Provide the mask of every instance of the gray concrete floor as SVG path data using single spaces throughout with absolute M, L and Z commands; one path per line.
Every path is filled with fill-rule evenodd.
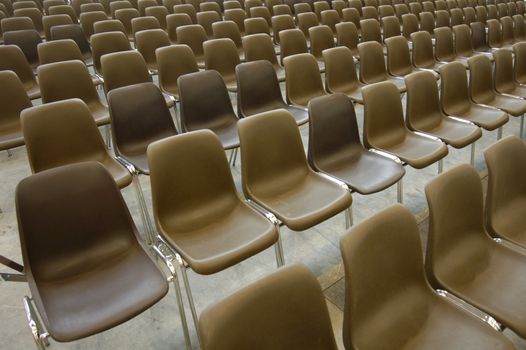
M 282 234 L 286 263 L 300 262 L 308 266 L 318 278 L 326 296 L 335 335 L 342 350 L 341 333 L 343 317 L 342 311 L 344 287 L 339 242 L 341 235 L 345 232 L 344 217 L 342 213 L 311 229 L 301 232 L 293 232 L 283 227 Z M 184 343 L 173 289 L 167 296 L 152 308 L 124 324 L 100 334 L 72 343 L 63 344 L 52 341 L 52 349 L 184 349 Z M 237 289 L 275 270 L 276 264 L 272 247 L 231 268 L 210 276 L 201 276 L 190 271 L 189 276 L 198 312 Z M 21 262 L 14 201 L 15 188 L 18 182 L 31 174 L 24 146 L 13 150 L 13 156 L 8 158 L 5 152 L 0 153 L 0 207 L 3 211 L 0 215 L 0 253 Z M 31 349 L 33 346 L 22 303 L 22 297 L 29 293 L 26 283 L 14 283 L 0 282 L 0 349 Z M 422 229 L 422 239 L 426 239 L 427 206 L 423 190 L 426 183 L 436 176 L 438 167 L 434 164 L 425 169 L 419 170 L 408 168 L 404 181 L 404 204 L 415 214 Z M 368 196 L 354 195 L 353 209 L 355 224 L 396 202 L 396 186 L 379 193 Z M 496 140 L 497 132 L 484 132 L 483 137 L 477 142 L 476 167 L 483 178 L 486 172 L 482 151 Z M 461 150 L 451 149 L 444 163 L 444 171 L 462 163 L 469 163 L 470 151 L 468 147 Z M 122 192 L 138 227 L 142 229 L 137 203 L 132 187 L 127 187 Z M 519 118 L 512 118 L 504 128 L 504 135 L 519 135 Z M 147 202 L 151 206 L 150 180 L 144 176 L 141 180 Z M 506 331 L 520 349 L 526 349 L 526 342 L 510 332 Z M 195 348 L 198 348 L 188 306 L 186 310 Z M 237 165 L 232 171 L 236 184 L 240 190 L 239 160 Z M 299 128 L 306 148 L 308 141 L 308 125 Z M 357 106 L 356 111 L 361 127 L 363 119 L 363 107 Z M 3 266 L 0 271 L 8 271 Z

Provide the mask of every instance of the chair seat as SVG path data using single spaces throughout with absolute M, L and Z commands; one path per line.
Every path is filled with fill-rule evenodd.
M 108 157 L 108 158 L 101 162 L 111 175 L 114 179 L 118 187 L 121 189 L 129 185 L 132 181 L 132 176 L 126 168 L 119 163 L 119 162 L 112 158 Z
M 505 111 L 513 116 L 520 116 L 526 112 L 526 101 L 516 98 L 505 96 L 499 94 L 495 94 L 494 98 L 481 102 L 485 104 L 496 107 Z
M 277 63 L 276 65 L 275 63 L 274 68 L 276 72 L 277 76 L 279 82 L 282 82 L 286 80 L 285 70 L 280 66 Z
M 509 119 L 507 113 L 500 110 L 488 108 L 486 107 L 471 103 L 469 110 L 461 113 L 452 115 L 472 122 L 487 130 L 494 130 L 507 123 Z
M 331 217 L 349 207 L 353 201 L 350 193 L 333 182 L 313 172 L 310 172 L 301 183 L 296 183 L 294 187 L 280 188 L 275 187 L 271 190 L 269 190 L 263 195 L 254 196 L 260 204 L 268 209 L 272 212 L 289 228 L 296 231 L 301 231 L 311 227 Z
M 448 118 L 439 117 L 441 118 L 441 123 L 437 126 L 424 130 L 419 130 L 432 135 L 441 139 L 448 144 L 456 148 L 462 148 L 474 142 L 482 136 L 482 133 L 479 127 Z
M 131 246 L 108 262 L 95 266 L 87 267 L 86 271 L 55 282 L 37 282 L 38 290 L 31 288 L 37 304 L 43 312 L 43 320 L 51 336 L 58 341 L 64 342 L 78 339 L 95 334 L 113 327 L 144 311 L 163 297 L 168 292 L 168 286 L 158 268 L 153 261 L 149 259 L 139 247 Z
M 389 187 L 400 180 L 405 175 L 405 170 L 401 164 L 369 151 L 362 150 L 361 152 L 353 153 L 351 156 L 335 159 L 331 162 L 324 162 L 318 164 L 321 170 L 329 175 L 333 176 L 344 182 L 354 190 L 361 194 L 369 194 L 377 192 Z
M 218 272 L 236 264 L 274 244 L 278 238 L 278 232 L 272 223 L 241 201 L 228 215 L 221 217 L 219 222 L 210 223 L 196 230 L 185 232 L 178 232 L 167 229 L 168 233 L 164 233 L 167 239 L 176 249 L 195 272 L 206 275 Z
M 522 98 L 526 98 L 526 86 L 522 86 L 519 84 L 515 84 L 514 88 L 510 90 L 506 91 L 502 91 L 507 94 L 508 94 Z
M 235 123 L 219 128 L 215 128 L 212 130 L 219 138 L 225 150 L 234 148 L 239 147 L 239 138 L 237 130 L 237 125 Z
M 99 102 L 93 102 L 88 104 L 88 107 L 94 118 L 97 125 L 98 126 L 105 125 L 110 123 L 110 116 L 109 112 L 108 107 Z
M 411 133 L 406 133 L 406 136 L 403 142 L 382 149 L 397 156 L 402 160 L 411 166 L 417 169 L 424 168 L 433 163 L 443 158 L 448 154 L 448 150 L 445 144 Z
M 0 130 L 0 150 L 5 150 L 13 148 L 24 145 L 24 139 L 22 131 L 20 125 L 7 128 Z

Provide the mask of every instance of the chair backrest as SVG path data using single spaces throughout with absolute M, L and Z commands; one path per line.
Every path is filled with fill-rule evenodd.
M 419 26 L 418 19 L 414 14 L 404 14 L 402 17 L 402 28 L 403 26 L 402 32 L 403 36 L 407 39 L 411 39 L 411 34 L 418 31 L 419 30 Z
M 364 116 L 363 139 L 364 145 L 368 148 L 375 148 L 382 149 L 389 145 L 400 143 L 405 139 L 407 131 L 405 126 L 402 105 L 398 88 L 391 82 L 382 82 L 366 86 L 362 89 L 362 93 L 364 102 Z
M 461 165 L 440 175 L 426 185 L 425 191 L 429 208 L 429 234 L 426 252 L 426 270 L 428 279 L 432 285 L 437 287 L 443 283 L 468 283 L 484 269 L 489 262 L 490 254 L 488 243 L 489 237 L 485 232 L 483 220 L 483 198 L 481 181 L 477 172 L 468 165 Z M 465 266 L 459 270 L 458 266 Z M 463 215 L 458 215 L 459 211 Z
M 479 22 L 475 22 L 470 25 L 472 33 L 472 41 L 473 49 L 476 51 L 484 51 L 489 50 L 489 48 L 486 37 L 486 31 L 485 26 L 483 23 Z
M 21 30 L 6 32 L 3 33 L 4 39 L 4 45 L 16 45 L 21 49 L 30 65 L 34 66 L 38 66 L 38 56 L 37 47 L 42 41 L 39 34 L 36 30 L 32 29 L 26 30 Z
M 358 31 L 354 23 L 350 22 L 344 22 L 336 24 L 336 32 L 337 46 L 344 46 L 351 50 L 353 54 L 357 54 L 358 52 L 357 46 L 359 41 L 359 36 Z
M 219 4 L 219 3 L 211 1 L 209 2 L 204 2 L 199 4 L 200 12 L 210 11 L 214 11 L 218 13 L 218 15 L 221 15 L 221 8 Z
M 199 321 L 199 328 L 204 350 L 219 350 L 249 348 L 258 348 L 262 350 L 276 349 L 285 347 L 292 350 L 306 349 L 319 350 L 323 349 L 332 350 L 336 348 L 326 304 L 320 287 L 316 279 L 308 269 L 301 265 L 292 265 L 281 269 L 247 286 L 204 310 Z M 242 334 L 234 336 L 229 334 L 228 329 L 235 328 L 242 330 Z M 290 311 L 283 315 L 284 308 Z M 271 332 L 272 337 L 265 336 Z
M 427 68 L 435 66 L 435 61 L 433 49 L 433 45 L 431 36 L 428 32 L 424 31 L 419 31 L 411 34 L 411 38 L 413 43 L 412 52 L 412 57 L 413 65 L 418 68 Z
M 338 93 L 319 97 L 311 100 L 308 106 L 309 112 L 309 129 L 308 160 L 311 167 L 319 172 L 329 168 L 334 163 L 334 159 L 352 159 L 353 154 L 357 155 L 364 149 L 361 144 L 356 116 L 352 101 L 346 95 Z M 343 158 L 338 158 L 340 154 Z
M 109 92 L 108 97 L 108 104 L 111 118 L 111 122 L 115 151 L 117 155 L 121 155 L 128 159 L 133 159 L 136 157 L 146 157 L 146 154 L 148 145 L 154 142 L 177 134 L 177 132 L 170 111 L 166 105 L 164 97 L 159 88 L 152 83 L 148 82 L 118 88 Z
M 472 100 L 476 103 L 483 103 L 493 98 L 495 94 L 492 72 L 492 66 L 489 57 L 482 55 L 478 55 L 473 57 L 469 58 L 468 63 L 470 72 L 469 79 L 470 95 Z
M 497 7 L 493 4 L 490 4 L 486 6 L 486 7 L 488 14 L 488 19 L 497 19 L 499 18 L 498 11 Z
M 427 283 L 424 270 L 422 246 L 416 220 L 409 210 L 399 204 L 386 209 L 355 226 L 341 238 L 340 244 L 346 281 L 343 329 L 343 341 L 347 349 L 367 347 L 372 345 L 377 348 L 403 347 L 417 333 L 423 322 L 414 321 L 421 318 L 416 314 L 426 315 L 431 312 L 432 304 L 428 302 L 434 297 L 434 293 Z M 410 307 L 413 312 L 410 318 L 392 310 L 401 304 Z M 393 327 L 402 327 L 403 333 L 399 329 L 395 331 Z M 366 323 L 368 330 L 364 332 Z M 367 269 L 359 268 L 366 265 Z
M 53 26 L 50 31 L 51 33 L 51 40 L 55 40 L 68 39 L 74 40 L 83 54 L 91 52 L 90 44 L 87 40 L 83 31 L 80 25 L 76 24 L 65 25 Z
M 514 77 L 517 82 L 521 84 L 526 84 L 526 43 L 522 42 L 519 42 L 513 45 L 513 50 L 515 59 L 514 68 Z
M 189 15 L 192 20 L 192 23 L 196 24 L 197 23 L 197 19 L 196 10 L 191 4 L 182 4 L 178 5 L 173 6 L 173 12 L 176 13 L 183 13 Z
M 481 23 L 485 24 L 488 18 L 488 15 L 487 10 L 485 6 L 476 6 L 475 9 L 477 20 L 477 22 L 481 22 Z
M 112 17 L 115 18 L 115 12 L 120 9 L 130 8 L 134 8 L 133 7 L 129 1 L 125 0 L 115 0 L 117 1 L 113 1 L 109 4 L 110 8 L 110 12 Z
M 456 25 L 464 24 L 465 23 L 463 11 L 459 8 L 454 8 L 456 9 L 451 9 L 450 12 L 451 19 L 450 20 L 450 26 L 452 27 Z
M 177 43 L 177 33 L 176 31 L 178 27 L 184 26 L 192 24 L 192 19 L 188 14 L 184 13 L 178 13 L 176 14 L 169 14 L 166 18 L 167 26 L 166 30 L 170 39 L 172 43 Z
M 307 13 L 301 13 L 297 15 L 298 29 L 300 29 L 304 34 L 308 39 L 309 32 L 309 28 L 319 25 L 319 23 L 318 19 L 314 13 L 310 12 L 305 12 Z
M 284 58 L 293 55 L 308 52 L 307 43 L 305 36 L 301 30 L 297 29 L 291 29 L 279 32 L 280 38 L 280 55 L 281 63 L 284 64 Z
M 362 16 L 364 20 L 367 19 L 373 19 L 378 21 L 379 19 L 377 8 L 372 6 L 364 6 L 362 9 L 363 16 Z
M 78 23 L 78 19 L 76 14 L 73 8 L 69 5 L 60 5 L 56 6 L 51 6 L 48 10 L 49 15 L 63 14 L 67 15 L 72 19 L 73 23 Z
M 235 114 L 224 82 L 221 76 L 217 71 L 210 70 L 182 75 L 178 79 L 178 84 L 180 100 L 180 105 L 181 123 L 184 131 L 190 131 L 202 129 L 218 129 L 236 124 L 238 119 Z
M 325 80 L 326 90 L 331 93 L 343 92 L 343 93 L 356 88 L 359 84 L 354 63 L 352 51 L 346 47 L 334 47 L 336 48 L 329 49 L 323 52 L 323 56 L 325 63 Z
M 163 6 L 150 6 L 152 7 L 147 7 L 145 10 L 145 16 L 149 16 L 153 17 L 157 19 L 162 29 L 166 30 L 167 29 L 167 25 L 166 18 L 167 17 L 169 13 L 167 8 Z
M 409 8 L 410 12 L 416 15 L 420 15 L 419 14 L 424 11 L 423 10 L 421 3 L 417 2 L 410 2 L 409 4 Z
M 260 0 L 245 0 L 244 3 L 244 7 L 247 14 L 251 14 L 250 13 L 251 8 L 259 6 L 263 6 L 263 2 Z
M 389 38 L 385 39 L 385 42 L 387 50 L 387 72 L 394 76 L 404 76 L 412 72 L 411 57 L 409 46 L 408 42 L 406 38 L 402 36 L 396 36 Z
M 234 9 L 242 9 L 242 6 L 240 2 L 235 0 L 228 0 L 223 2 L 223 6 L 225 11 L 227 10 Z
M 154 29 L 161 29 L 160 23 L 159 22 L 155 17 L 151 16 L 147 16 L 143 17 L 134 18 L 131 20 L 132 30 L 132 34 L 135 36 L 136 33 L 143 30 Z
M 213 11 L 205 11 L 203 12 L 198 12 L 197 15 L 197 24 L 202 25 L 205 30 L 206 33 L 209 38 L 213 37 L 212 25 L 213 23 L 221 21 L 221 18 L 217 12 Z
M 272 8 L 272 12 L 274 16 L 283 15 L 288 15 L 292 16 L 293 14 L 291 9 L 292 8 L 285 4 L 277 4 L 279 5 L 274 5 Z
M 104 55 L 115 52 L 127 51 L 131 50 L 131 46 L 129 41 L 125 34 L 121 32 L 108 32 L 106 33 L 101 33 L 92 35 L 91 40 L 92 51 L 93 57 L 94 67 L 97 73 L 102 74 L 101 61 L 101 57 Z
M 318 96 L 324 95 L 325 93 L 318 65 L 314 56 L 307 54 L 298 54 L 284 58 L 284 64 L 286 75 L 286 94 L 288 103 L 302 106 L 306 106 L 311 99 Z
M 500 48 L 503 44 L 503 39 L 502 34 L 501 25 L 499 21 L 495 19 L 491 19 L 486 22 L 487 29 L 487 41 L 488 45 L 492 48 Z
M 241 62 L 234 42 L 230 39 L 226 38 L 216 39 L 209 40 L 203 43 L 203 47 L 205 60 L 206 69 L 211 70 L 215 70 L 220 73 L 224 80 L 235 79 L 235 67 Z
M 43 33 L 43 27 L 42 20 L 43 16 L 41 11 L 37 8 L 22 8 L 24 9 L 20 9 L 14 10 L 14 16 L 24 18 L 24 17 L 29 18 L 30 18 L 33 24 L 35 29 L 40 33 Z
M 380 24 L 378 20 L 372 19 L 365 19 L 360 21 L 361 32 L 362 36 L 362 42 L 375 41 L 382 44 L 381 29 Z
M 186 26 L 182 26 L 177 28 L 177 39 L 179 44 L 185 44 L 189 46 L 192 50 L 197 59 L 202 58 L 204 54 L 203 49 L 203 43 L 207 40 L 207 36 L 204 28 L 200 25 L 188 25 Z
M 236 67 L 238 109 L 240 117 L 246 117 L 278 108 L 287 106 L 283 100 L 278 80 L 273 65 L 269 62 L 265 60 L 257 60 L 257 61 L 242 63 Z
M 308 3 L 294 3 L 294 12 L 296 16 L 302 13 L 312 12 L 312 9 L 310 4 Z
M 468 57 L 473 56 L 474 52 L 473 46 L 471 38 L 471 31 L 469 25 L 464 24 L 453 27 L 453 31 L 455 39 L 455 51 L 457 55 Z
M 471 105 L 469 93 L 467 72 L 463 64 L 459 62 L 451 62 L 438 68 L 441 79 L 440 90 L 441 106 L 443 111 L 448 115 L 462 115 L 470 109 Z
M 64 5 L 67 3 L 63 0 L 44 0 L 43 3 L 43 9 L 45 14 L 49 13 L 48 12 L 49 7 L 59 5 Z
M 411 13 L 409 11 L 409 10 L 408 6 L 405 4 L 395 4 L 394 7 L 395 12 L 396 16 L 400 19 L 404 16 L 403 15 Z
M 29 163 L 32 171 L 34 173 L 64 165 L 86 161 L 97 161 L 104 163 L 110 156 L 107 152 L 104 142 L 90 111 L 85 103 L 79 99 L 69 99 L 36 106 L 22 111 L 21 118 L 22 128 L 25 140 Z
M 419 71 L 408 75 L 404 78 L 407 90 L 406 115 L 406 123 L 410 130 L 431 130 L 435 127 L 439 126 L 443 117 L 439 100 L 439 94 L 435 76 L 430 71 Z
M 115 19 L 113 20 L 104 20 L 95 22 L 93 25 L 94 32 L 95 34 L 111 32 L 120 32 L 128 36 L 132 32 L 128 32 L 124 24 L 125 23 L 119 20 Z M 130 24 L 131 26 L 131 21 Z
M 3 18 L 0 22 L 1 29 L 3 33 L 11 31 L 28 30 L 35 30 L 36 28 L 31 18 L 27 17 L 10 17 L 8 18 Z
M 386 79 L 387 75 L 382 45 L 374 40 L 369 42 L 363 42 L 358 45 L 360 60 L 360 80 L 367 84 L 375 83 Z
M 468 25 L 472 23 L 477 21 L 477 18 L 476 13 L 474 8 L 470 7 L 466 7 L 463 9 L 464 19 L 464 23 Z
M 360 16 L 360 18 L 363 14 L 362 10 L 363 6 L 362 5 L 362 1 L 360 0 L 349 0 L 348 3 L 349 3 L 349 7 L 352 8 L 356 9 L 359 12 Z
M 296 28 L 294 21 L 291 15 L 278 15 L 272 17 L 272 21 L 273 37 L 276 44 L 279 44 L 279 33 L 283 30 L 292 29 Z
M 313 3 L 313 4 L 314 13 L 316 14 L 319 20 L 321 20 L 321 13 L 326 10 L 330 10 L 330 7 L 329 2 L 325 1 L 317 1 Z
M 388 38 L 389 38 L 401 35 L 400 26 L 401 28 L 400 23 L 397 17 L 395 16 L 388 16 L 390 17 L 386 17 L 382 18 L 383 36 L 384 41 Z
M 280 188 L 288 188 L 302 182 L 312 171 L 308 164 L 301 138 L 295 119 L 290 113 L 282 109 L 278 109 L 240 120 L 238 127 L 241 155 L 241 171 L 243 192 L 247 198 L 260 197 L 265 197 Z
M 199 70 L 193 51 L 186 45 L 172 45 L 170 46 L 158 48 L 155 53 L 158 66 L 159 82 L 161 89 L 168 92 L 173 95 L 178 96 L 179 94 L 177 84 L 177 79 L 182 75 L 199 71 Z
M 395 16 L 394 8 L 390 5 L 382 5 L 378 7 L 379 15 L 380 19 L 385 18 L 383 17 Z
M 422 10 L 425 12 L 435 12 L 435 6 L 433 2 L 431 1 L 426 1 L 422 2 Z
M 335 10 L 326 10 L 321 12 L 321 24 L 329 26 L 329 27 L 332 31 L 334 34 L 336 32 L 335 25 L 340 22 L 340 17 L 337 11 Z
M 334 41 L 333 33 L 329 26 L 323 25 L 313 27 L 309 28 L 309 34 L 311 45 L 310 50 L 313 56 L 320 60 L 322 59 L 322 51 L 326 49 L 331 48 L 335 46 Z
M 512 51 L 505 49 L 500 49 L 493 51 L 494 65 L 494 86 L 496 91 L 500 93 L 507 93 L 512 92 L 515 88 L 516 84 L 514 78 L 513 60 L 513 56 Z
M 271 24 L 271 14 L 268 8 L 264 6 L 255 6 L 257 7 L 252 7 L 248 13 L 249 13 L 251 18 L 263 18 L 267 23 L 270 28 Z
M 513 16 L 514 28 L 514 36 L 515 40 L 520 41 L 525 40 L 526 38 L 526 25 L 524 21 L 524 17 L 521 15 L 515 15 Z
M 435 34 L 433 32 L 435 28 L 435 18 L 433 14 L 429 12 L 423 12 L 419 14 L 420 22 L 420 30 L 422 31 L 426 31 L 431 35 Z M 439 12 L 441 11 L 437 11 L 437 16 Z
M 505 16 L 500 19 L 501 24 L 502 28 L 502 38 L 503 44 L 513 44 L 515 40 L 514 35 L 514 25 L 513 20 L 510 16 Z
M 218 39 L 223 38 L 227 38 L 232 40 L 238 49 L 242 48 L 242 39 L 240 31 L 235 22 L 231 21 L 221 21 L 212 24 L 212 29 L 214 38 Z
M 145 10 L 149 7 L 156 6 L 160 5 L 159 4 L 156 0 L 138 0 L 137 5 L 137 7 L 141 15 L 142 16 L 146 16 Z
M 56 40 L 42 43 L 38 45 L 38 49 L 39 63 L 40 65 L 57 62 L 72 60 L 79 60 L 85 62 L 81 52 L 77 45 L 73 40 L 69 39 L 63 39 L 61 40 Z
M 497 6 L 499 18 L 501 18 L 507 16 L 508 16 L 508 9 L 507 4 L 503 3 L 497 3 L 496 7 Z
M 80 24 L 85 34 L 87 39 L 91 40 L 91 35 L 95 34 L 94 27 L 94 23 L 101 21 L 107 20 L 107 15 L 102 11 L 96 11 L 94 12 L 88 12 L 80 14 Z M 49 39 L 50 37 L 50 29 L 49 31 Z M 43 18 L 49 17 L 48 15 Z
M 264 33 L 270 35 L 270 27 L 266 20 L 263 18 L 259 17 L 255 17 L 253 18 L 248 18 L 244 20 L 244 22 L 245 34 L 248 35 L 260 33 Z
M 89 3 L 81 4 L 80 7 L 80 14 L 84 13 L 93 12 L 97 12 L 101 11 L 105 13 L 107 18 L 108 15 L 106 14 L 104 6 L 100 3 L 96 2 L 98 3 Z
M 268 35 L 264 34 L 254 34 L 252 35 L 248 35 L 243 37 L 243 45 L 245 53 L 245 59 L 247 62 L 259 60 L 266 60 L 273 64 L 274 66 L 278 66 L 278 64 L 273 45 L 272 40 Z
M 147 64 L 150 69 L 157 70 L 158 66 L 155 52 L 157 48 L 163 47 L 172 45 L 167 33 L 161 29 L 150 29 L 148 30 L 144 30 L 136 33 L 135 38 L 136 48 L 141 54 L 144 58 Z
M 227 20 L 235 22 L 238 27 L 241 34 L 245 33 L 244 21 L 246 18 L 246 14 L 244 10 L 240 8 L 236 8 L 236 9 L 225 10 L 224 15 L 224 20 L 227 21 Z
M 440 11 L 436 11 L 436 25 L 435 23 L 436 28 L 446 27 L 450 27 L 451 25 L 451 16 L 449 12 L 444 10 L 438 10 Z
M 36 80 L 32 70 L 27 60 L 22 51 L 18 46 L 14 45 L 2 45 L 0 48 L 0 71 L 4 71 L 6 70 L 15 72 L 25 87 L 30 87 L 36 85 Z
M 32 106 L 31 102 L 26 92 L 22 83 L 16 74 L 12 71 L 0 71 L 0 85 L 3 87 L 0 90 L 0 104 L 2 107 L 0 110 L 0 129 L 13 130 L 20 129 L 20 115 L 21 111 Z
M 30 0 L 26 1 L 20 1 L 20 0 L 13 3 L 13 13 L 18 10 L 25 9 L 33 8 L 38 10 L 39 9 L 36 2 Z
M 454 60 L 456 56 L 453 38 L 453 34 L 451 28 L 447 27 L 442 27 L 434 29 L 435 37 L 435 56 L 437 61 L 442 61 L 446 62 Z
M 343 22 L 350 22 L 354 23 L 358 30 L 359 28 L 360 30 L 360 22 L 361 18 L 359 13 L 357 9 L 353 8 L 347 8 L 342 11 L 343 16 L 342 19 Z

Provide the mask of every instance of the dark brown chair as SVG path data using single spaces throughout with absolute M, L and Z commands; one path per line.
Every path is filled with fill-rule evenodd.
M 220 74 L 216 71 L 211 70 L 182 75 L 178 79 L 178 86 L 180 101 L 180 110 L 182 131 L 191 131 L 205 129 L 209 129 L 216 133 L 221 141 L 225 150 L 231 149 L 239 147 L 239 139 L 237 133 L 237 126 L 238 118 L 234 112 L 225 84 Z
M 509 95 L 526 99 L 526 86 L 524 86 L 515 81 L 514 76 L 514 68 L 513 55 L 512 51 L 504 49 L 500 49 L 493 51 L 494 63 L 494 83 L 497 93 L 505 95 Z
M 416 70 L 415 69 L 412 64 L 411 59 L 411 54 L 408 40 L 403 36 L 399 35 L 399 36 L 392 37 L 385 39 L 385 43 L 387 51 L 386 67 L 389 75 L 395 77 L 404 77 Z M 432 71 L 429 71 L 438 79 L 438 74 Z
M 293 115 L 298 125 L 302 125 L 308 121 L 308 113 L 302 108 L 286 104 L 283 100 L 278 80 L 275 72 L 271 63 L 264 60 L 258 60 L 241 64 L 236 67 L 237 89 L 237 99 L 238 113 L 240 117 L 248 117 L 259 113 L 266 112 L 277 109 L 285 109 Z
M 486 28 L 484 24 L 480 22 L 474 22 L 476 23 L 471 23 L 470 28 L 471 26 L 471 31 L 472 43 L 474 51 L 482 53 L 492 51 L 488 44 L 486 34 Z
M 31 68 L 21 49 L 15 45 L 2 45 L 0 48 L 0 71 L 9 70 L 15 72 L 21 81 L 30 99 L 36 99 L 40 98 L 40 88 Z
M 310 46 L 310 53 L 319 61 L 323 61 L 323 57 L 322 52 L 327 49 L 333 48 L 335 46 L 333 33 L 329 26 L 323 25 L 319 25 L 314 27 L 309 28 Z
M 467 67 L 467 61 L 465 57 L 458 57 L 455 48 L 452 29 L 448 27 L 441 27 L 434 30 L 435 36 L 435 58 L 437 62 L 443 63 L 455 61 L 459 61 Z
M 125 322 L 149 308 L 165 296 L 168 290 L 166 278 L 138 238 L 139 234 L 119 190 L 111 176 L 102 165 L 95 162 L 84 162 L 63 166 L 40 172 L 21 181 L 16 190 L 17 213 L 22 254 L 27 278 L 32 297 L 24 297 L 24 304 L 34 340 L 39 348 L 44 348 L 46 334 L 59 342 L 70 342 L 102 332 Z M 31 123 L 32 116 L 28 114 L 24 117 L 26 123 Z M 32 115 L 38 119 L 43 115 Z
M 128 39 L 133 41 L 134 39 L 133 33 L 128 31 L 124 24 L 126 21 L 121 22 L 120 20 L 116 19 L 111 19 L 94 22 L 93 26 L 94 32 L 95 34 L 111 32 L 120 32 L 126 35 Z
M 197 24 L 201 25 L 204 28 L 208 38 L 213 38 L 213 34 L 212 27 L 213 23 L 221 21 L 221 18 L 219 14 L 215 11 L 206 11 L 202 12 L 198 12 L 196 16 L 197 16 Z
M 507 338 L 467 312 L 439 295 L 433 290 L 426 279 L 423 263 L 423 255 L 418 227 L 415 219 L 408 209 L 398 205 L 384 210 L 356 226 L 341 239 L 340 246 L 342 252 L 346 286 L 345 297 L 343 339 L 346 349 L 368 348 L 373 349 L 403 349 L 407 348 L 424 349 L 492 349 L 511 350 L 515 347 Z M 402 310 L 411 310 L 410 314 Z
M 325 87 L 328 93 L 342 93 L 348 96 L 353 101 L 357 103 L 363 104 L 363 102 L 361 90 L 364 85 L 358 80 L 352 53 L 353 52 L 346 47 L 338 47 L 326 50 L 324 50 L 323 55 L 326 69 L 325 74 Z
M 0 21 L 0 28 L 4 33 L 12 31 L 27 30 L 36 30 L 35 24 L 32 22 L 31 18 L 26 16 L 22 17 L 11 17 L 5 18 Z
M 279 32 L 280 38 L 280 56 L 281 64 L 284 65 L 284 58 L 293 55 L 301 53 L 308 53 L 308 47 L 306 38 L 303 32 L 299 29 L 291 29 Z
M 294 20 L 291 15 L 280 15 L 278 16 L 273 16 L 271 20 L 272 20 L 273 37 L 274 41 L 275 44 L 279 45 L 279 32 L 289 29 L 293 29 L 296 27 L 294 21 Z
M 22 51 L 28 62 L 32 68 L 36 68 L 39 64 L 38 57 L 37 47 L 42 41 L 39 34 L 36 30 L 32 29 L 33 30 L 20 30 L 14 31 L 4 32 L 4 45 L 15 45 L 19 47 Z
M 208 307 L 202 312 L 199 322 L 199 327 L 203 350 L 253 349 L 268 350 L 284 348 L 295 350 L 307 349 L 314 350 L 337 350 L 324 296 L 314 275 L 305 267 L 301 265 L 292 265 L 280 269 L 276 272 L 261 279 L 247 286 L 224 299 Z M 235 335 L 228 331 L 233 328 L 239 329 L 240 333 Z M 272 337 L 267 336 L 272 333 Z
M 244 50 L 243 47 L 241 34 L 235 22 L 231 21 L 220 21 L 212 24 L 212 29 L 214 38 L 218 39 L 222 38 L 226 38 L 231 39 L 234 43 L 236 47 L 239 58 L 243 61 L 245 58 Z
M 45 36 L 43 29 L 43 25 L 42 20 L 43 16 L 41 11 L 37 8 L 24 8 L 22 9 L 14 10 L 14 16 L 17 17 L 26 17 L 30 18 L 34 25 L 34 27 L 39 33 L 41 37 L 42 38 L 46 37 Z
M 485 321 L 498 327 L 497 321 L 523 338 L 526 334 L 525 325 L 522 321 L 526 312 L 525 304 L 523 300 L 526 293 L 526 284 L 524 280 L 526 257 L 514 248 L 492 239 L 484 228 L 482 184 L 478 173 L 469 165 L 461 165 L 436 178 L 427 185 L 425 191 L 429 208 L 430 221 L 426 255 L 426 270 L 429 281 L 433 287 L 443 289 L 495 318 Z

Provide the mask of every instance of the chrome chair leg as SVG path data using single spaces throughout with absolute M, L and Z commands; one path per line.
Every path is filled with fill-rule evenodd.
M 524 113 L 521 117 L 520 126 L 520 132 L 519 136 L 522 140 L 523 136 L 524 122 Z
M 274 245 L 275 249 L 275 253 L 277 265 L 278 268 L 284 265 L 285 263 L 281 238 L 281 234 L 279 228 L 279 224 L 278 227 L 278 239 Z
M 353 215 L 352 208 L 350 205 L 345 211 L 345 223 L 346 229 L 349 229 L 353 224 Z
M 139 175 L 137 172 L 133 177 L 134 186 L 136 191 L 136 196 L 140 207 L 141 217 L 146 233 L 146 239 L 148 244 L 150 245 L 154 242 L 155 238 L 155 232 L 146 203 L 140 182 Z
M 105 134 L 105 138 L 108 151 L 109 150 L 112 148 L 112 143 L 111 130 L 111 126 L 112 125 L 108 124 L 104 126 Z
M 50 345 L 48 337 L 49 337 L 49 333 L 46 332 L 39 318 L 39 316 L 33 304 L 33 300 L 31 297 L 25 296 L 23 300 L 25 310 L 28 323 L 32 333 L 33 339 L 38 350 L 43 350 Z
M 438 174 L 441 174 L 443 171 L 443 158 L 439 160 L 438 163 Z
M 403 179 L 401 178 L 397 183 L 397 202 L 401 204 L 403 204 Z
M 238 148 L 234 148 L 236 149 L 232 149 L 230 154 L 229 161 L 230 165 L 233 167 L 235 167 L 235 164 L 237 157 Z
M 503 132 L 503 126 L 499 127 L 497 135 L 497 140 L 500 140 L 502 138 Z
M 186 271 L 188 267 L 186 263 L 180 257 L 178 258 L 179 262 L 179 266 L 181 270 L 184 284 L 187 296 L 191 311 L 193 320 L 199 343 L 200 345 L 201 341 L 200 339 L 199 332 L 198 319 L 194 301 L 189 282 L 187 273 Z
M 476 143 L 477 142 L 473 142 L 471 146 L 471 155 L 470 162 L 471 166 L 474 166 L 475 160 Z

